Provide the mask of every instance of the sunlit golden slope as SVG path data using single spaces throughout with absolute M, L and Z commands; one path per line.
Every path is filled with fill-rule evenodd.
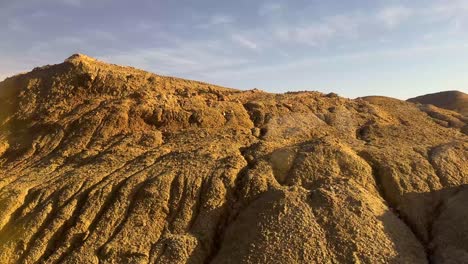
M 468 137 L 462 133 L 467 121 L 449 111 L 432 109 L 432 114 L 411 103 L 385 97 L 371 97 L 352 100 L 316 92 L 272 94 L 256 90 L 241 91 L 198 82 L 160 76 L 131 68 L 106 64 L 82 55 L 74 55 L 61 64 L 36 69 L 29 73 L 9 78 L 0 84 L 0 258 L 3 263 L 355 263 L 468 263 Z M 459 125 L 450 125 L 448 118 Z

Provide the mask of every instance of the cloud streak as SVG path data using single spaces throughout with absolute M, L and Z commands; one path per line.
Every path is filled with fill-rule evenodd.
M 138 67 L 161 74 L 181 76 L 186 75 L 199 76 L 205 73 L 220 70 L 226 70 L 230 68 L 237 67 L 248 64 L 250 61 L 245 58 L 232 56 L 224 52 L 224 48 L 226 43 L 213 41 L 193 42 L 189 42 L 185 43 L 176 41 L 173 47 L 155 48 L 146 48 L 127 51 L 117 51 L 101 57 L 101 59 L 115 63 Z
M 347 13 L 333 14 L 322 16 L 312 16 L 308 17 L 302 16 L 293 17 L 289 19 L 277 20 L 262 19 L 263 16 L 285 10 L 282 5 L 274 2 L 264 4 L 259 7 L 258 12 L 261 16 L 259 24 L 255 28 L 243 29 L 239 28 L 235 31 L 230 32 L 232 38 L 245 47 L 253 49 L 272 47 L 272 42 L 277 47 L 283 45 L 307 45 L 313 47 L 331 47 L 345 43 L 355 43 L 383 38 L 390 32 L 404 32 L 413 27 L 421 27 L 420 31 L 412 32 L 412 37 L 423 39 L 431 33 L 431 27 L 437 28 L 442 26 L 449 29 L 453 32 L 459 32 L 468 25 L 468 0 L 455 0 L 453 1 L 439 1 L 417 8 L 413 6 L 397 5 L 385 5 L 365 12 L 352 10 Z M 441 25 L 433 25 L 437 22 Z M 244 36 L 250 36 L 247 40 Z
M 199 28 L 209 29 L 221 26 L 229 25 L 235 23 L 235 18 L 229 15 L 223 14 L 215 14 L 213 15 L 206 20 L 209 20 L 205 22 L 197 25 L 198 29 Z
M 210 23 L 212 25 L 229 24 L 234 22 L 235 21 L 233 17 L 226 15 L 221 14 L 217 14 L 213 16 L 212 17 Z
M 278 3 L 270 2 L 272 3 L 265 3 L 261 5 L 258 11 L 258 14 L 261 16 L 265 16 L 273 14 L 283 10 L 284 6 L 282 4 Z
M 114 63 L 134 66 L 163 74 L 224 82 L 228 79 L 234 87 L 239 81 L 248 77 L 260 81 L 258 76 L 281 72 L 291 76 L 303 69 L 321 69 L 322 64 L 334 70 L 347 64 L 352 71 L 354 65 L 366 60 L 375 62 L 377 67 L 394 58 L 404 60 L 406 56 L 415 56 L 415 60 L 425 60 L 420 54 L 450 53 L 450 49 L 467 52 L 451 44 L 468 40 L 468 0 L 429 0 L 423 6 L 420 2 L 384 1 L 361 1 L 358 6 L 354 1 L 347 2 L 345 9 L 337 0 L 315 2 L 303 1 L 266 0 L 247 5 L 220 5 L 207 1 L 182 6 L 176 1 L 162 1 L 157 5 L 132 5 L 123 0 L 110 1 L 106 0 L 19 0 L 0 3 L 0 31 L 6 32 L 9 37 L 0 43 L 0 59 L 7 64 L 0 71 L 4 75 L 28 65 L 33 66 L 60 61 L 75 52 L 82 52 Z M 89 11 L 90 19 L 81 19 L 81 11 Z M 106 14 L 95 12 L 96 5 L 105 8 Z M 69 19 L 57 24 L 58 18 Z M 300 76 L 306 81 L 310 77 Z
M 454 44 L 428 45 L 417 45 L 407 48 L 357 52 L 344 54 L 340 54 L 333 56 L 320 57 L 316 58 L 307 58 L 300 60 L 291 61 L 280 65 L 269 65 L 245 67 L 241 69 L 229 70 L 220 70 L 212 73 L 212 75 L 219 78 L 233 76 L 236 78 L 239 76 L 250 76 L 258 74 L 270 74 L 276 72 L 287 72 L 299 69 L 306 69 L 312 67 L 333 63 L 350 63 L 367 60 L 375 60 L 382 61 L 390 59 L 405 58 L 405 59 L 421 55 L 449 51 L 457 50 L 461 52 L 468 52 L 468 43 L 456 43 Z
M 398 26 L 404 22 L 406 20 L 413 14 L 413 10 L 407 7 L 401 6 L 390 6 L 392 7 L 387 7 L 381 10 L 377 13 L 377 20 L 381 22 L 388 28 L 392 29 Z
M 253 50 L 257 50 L 259 48 L 257 44 L 253 41 L 244 36 L 237 34 L 233 34 L 231 37 L 233 41 L 237 43 L 243 47 Z

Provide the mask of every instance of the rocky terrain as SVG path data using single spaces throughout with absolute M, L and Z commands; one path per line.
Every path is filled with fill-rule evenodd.
M 466 116 L 435 107 L 383 97 L 366 97 L 353 100 L 316 92 L 272 94 L 257 90 L 241 91 L 198 82 L 156 75 L 132 68 L 107 64 L 82 55 L 74 55 L 61 64 L 43 67 L 7 79 L 0 84 L 0 258 L 3 263 L 468 263 L 468 133 Z

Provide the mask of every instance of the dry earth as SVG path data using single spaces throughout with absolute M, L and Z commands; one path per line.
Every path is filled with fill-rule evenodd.
M 15 76 L 0 83 L 0 258 L 3 263 L 468 263 L 468 141 L 465 118 L 453 112 L 383 97 L 367 97 L 353 100 L 316 92 L 272 94 L 257 90 L 241 91 L 198 82 L 156 75 L 128 67 L 106 64 L 82 55 L 74 55 L 61 64 L 34 69 L 32 72 Z

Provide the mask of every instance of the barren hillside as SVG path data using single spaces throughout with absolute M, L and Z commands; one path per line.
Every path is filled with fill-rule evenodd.
M 407 100 L 415 103 L 426 104 L 430 104 L 442 108 L 454 111 L 459 113 L 468 118 L 468 94 L 458 91 L 445 91 L 447 92 L 442 92 L 420 96 L 413 98 Z
M 430 109 L 411 103 L 384 97 L 369 97 L 352 100 L 316 92 L 272 94 L 256 90 L 241 91 L 198 82 L 156 75 L 132 68 L 106 64 L 82 55 L 74 55 L 61 64 L 37 68 L 31 72 L 9 78 L 0 84 L 0 259 L 5 263 L 467 263 L 468 259 L 468 143 L 465 117 L 436 107 Z

